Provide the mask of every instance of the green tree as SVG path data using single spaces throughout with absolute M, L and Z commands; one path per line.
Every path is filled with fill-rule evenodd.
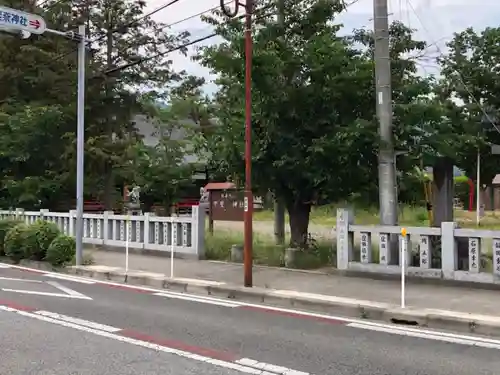
M 69 190 L 74 194 L 69 178 L 67 161 L 61 157 L 65 152 L 69 142 L 64 135 L 75 130 L 74 119 L 76 83 L 76 71 L 71 60 L 58 58 L 60 54 L 69 53 L 75 44 L 64 38 L 48 34 L 42 36 L 34 35 L 24 41 L 15 35 L 1 34 L 0 39 L 0 100 L 1 126 L 4 133 L 0 147 L 1 158 L 0 167 L 0 187 L 4 205 L 31 207 L 40 203 L 46 207 L 52 207 L 58 196 L 61 201 L 65 199 Z M 12 0 L 2 2 L 10 7 L 36 13 L 42 12 L 31 2 Z M 52 14 L 47 14 L 49 20 Z
M 80 23 L 87 24 L 88 38 L 93 40 L 88 49 L 86 104 L 86 194 L 95 198 L 102 198 L 108 207 L 112 206 L 116 185 L 122 182 L 129 163 L 127 150 L 141 142 L 134 125 L 135 115 L 147 111 L 140 99 L 145 95 L 156 98 L 165 95 L 167 85 L 180 79 L 183 73 L 175 73 L 168 58 L 159 54 L 179 45 L 188 36 L 183 33 L 174 36 L 165 25 L 151 20 L 144 12 L 145 2 L 136 0 L 70 0 L 44 2 L 44 9 L 39 9 L 31 2 L 11 0 L 6 3 L 11 7 L 43 14 L 49 26 L 61 30 L 75 31 Z M 2 165 L 2 192 L 16 195 L 12 202 L 48 200 L 45 186 L 50 187 L 51 197 L 61 194 L 59 198 L 64 201 L 68 190 L 74 196 L 76 152 L 76 43 L 63 37 L 48 35 L 34 36 L 27 40 L 6 36 L 0 37 L 0 109 L 4 128 L 12 129 L 22 122 L 24 127 L 15 139 L 15 147 L 25 147 L 15 151 L 14 140 L 3 140 L 4 161 L 11 160 L 17 155 L 31 155 L 15 165 L 18 170 L 14 175 L 7 162 Z M 44 162 L 45 168 L 36 168 L 35 159 L 40 153 L 34 155 L 33 150 L 46 150 Z M 45 119 L 57 111 L 58 117 L 50 122 Z M 116 74 L 104 74 L 101 72 L 114 69 Z M 146 61 L 142 58 L 159 55 Z
M 60 158 L 65 150 L 65 144 L 61 141 L 68 130 L 57 124 L 66 124 L 61 108 L 57 106 L 36 106 L 32 107 L 27 105 L 12 113 L 0 113 L 0 127 L 2 134 L 0 141 L 0 169 L 2 173 L 0 194 L 4 207 L 23 207 L 27 208 L 38 207 L 41 203 L 45 207 L 53 207 L 57 199 L 63 199 L 69 192 L 65 186 L 67 173 L 65 160 Z
M 370 33 L 359 31 L 348 37 L 342 37 L 337 34 L 340 28 L 334 19 L 344 8 L 336 1 L 303 1 L 287 0 L 283 27 L 277 24 L 271 12 L 261 11 L 273 5 L 271 1 L 257 2 L 252 80 L 253 178 L 256 193 L 275 192 L 285 203 L 290 216 L 291 246 L 306 247 L 310 209 L 313 203 L 353 198 L 354 193 L 368 197 L 376 191 L 378 138 L 375 118 L 375 97 Z M 220 166 L 227 174 L 238 173 L 243 181 L 244 155 L 244 47 L 242 22 L 237 19 L 227 22 L 211 17 L 206 20 L 214 25 L 225 40 L 221 45 L 205 48 L 199 60 L 219 75 L 220 90 L 215 97 L 217 118 L 221 125 L 213 136 L 207 137 L 205 145 L 212 157 L 212 162 Z M 392 57 L 400 63 L 395 65 L 396 79 L 397 100 L 403 102 L 417 96 L 422 91 L 417 82 L 411 86 L 413 93 L 407 88 L 408 81 L 414 78 L 411 64 L 404 64 L 402 53 L 425 47 L 411 39 L 411 31 L 397 23 L 391 30 Z
M 128 163 L 125 175 L 131 180 L 141 187 L 141 201 L 145 204 L 146 208 L 150 208 L 154 204 L 160 204 L 168 211 L 173 203 L 176 203 L 181 196 L 183 189 L 192 184 L 192 178 L 194 171 L 194 166 L 188 163 L 185 159 L 185 155 L 191 152 L 188 141 L 173 139 L 172 133 L 177 129 L 170 127 L 168 124 L 160 123 L 157 126 L 158 143 L 154 146 L 147 146 L 140 143 L 136 144 L 129 148 L 128 153 L 129 165 Z
M 75 47 L 74 43 L 64 38 L 47 33 L 45 36 L 33 35 L 28 39 L 22 40 L 18 36 L 2 34 L 0 38 L 0 105 L 5 106 L 6 104 L 14 107 L 20 104 L 30 104 L 41 103 L 45 105 L 52 104 L 63 105 L 73 98 L 76 88 L 75 70 L 70 65 L 68 68 L 68 59 L 56 59 L 61 54 L 68 53 Z M 39 13 L 41 11 L 29 2 L 19 0 L 3 1 L 7 6 L 17 9 Z M 50 20 L 52 14 L 47 14 Z
M 123 158 L 128 148 L 139 141 L 134 120 L 136 115 L 145 112 L 140 99 L 146 90 L 150 97 L 161 96 L 164 87 L 179 79 L 179 75 L 173 71 L 170 60 L 165 56 L 157 55 L 183 43 L 188 35 L 184 33 L 173 35 L 165 25 L 146 17 L 145 10 L 146 2 L 141 0 L 97 0 L 95 1 L 66 2 L 76 14 L 89 25 L 88 37 L 95 41 L 90 59 L 90 70 L 96 72 L 88 90 L 89 106 L 87 125 L 87 174 L 91 175 L 93 170 L 97 185 L 103 193 L 102 198 L 108 208 L 112 207 L 117 190 L 115 185 L 123 178 L 122 172 L 129 161 Z M 102 75 L 95 71 L 116 69 L 123 66 L 130 66 L 125 69 L 120 69 L 114 74 Z M 144 61 L 145 56 L 152 57 L 157 56 Z
M 458 105 L 448 89 L 448 81 L 442 79 L 438 80 L 434 77 L 422 77 L 416 74 L 419 59 L 425 56 L 426 44 L 411 39 L 411 30 L 397 22 L 390 26 L 393 99 L 394 97 L 393 118 L 396 148 L 407 153 L 399 158 L 398 167 L 403 173 L 403 198 L 410 199 L 420 196 L 415 194 L 416 182 L 412 177 L 415 167 L 433 166 L 433 174 L 435 218 L 434 225 L 439 225 L 444 220 L 453 220 L 448 214 L 453 212 L 451 199 L 446 202 L 439 193 L 448 186 L 453 186 L 452 170 L 454 165 L 458 165 L 471 173 L 471 161 L 475 165 L 476 153 L 478 142 L 478 126 L 470 121 L 470 116 L 463 106 Z M 368 53 L 373 50 L 373 35 L 369 32 L 356 32 L 354 38 L 369 46 Z M 403 54 L 411 57 L 402 59 Z
M 460 154 L 460 165 L 472 179 L 476 174 L 476 156 L 478 148 L 483 156 L 481 168 L 482 184 L 491 184 L 492 179 L 499 171 L 498 167 L 499 157 L 491 154 L 489 144 L 500 144 L 500 127 L 498 121 L 500 117 L 500 81 L 498 77 L 498 67 L 500 63 L 500 57 L 498 53 L 500 42 L 500 28 L 487 28 L 480 32 L 470 28 L 456 34 L 448 44 L 448 53 L 439 60 L 443 79 L 441 83 L 440 92 L 442 96 L 459 103 L 461 106 L 466 127 L 463 131 L 467 133 L 467 142 L 461 145 Z

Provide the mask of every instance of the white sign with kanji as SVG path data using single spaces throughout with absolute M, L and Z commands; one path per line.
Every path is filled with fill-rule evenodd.
M 9 30 L 19 30 L 26 31 L 33 34 L 43 34 L 46 30 L 46 24 L 45 20 L 41 17 L 37 15 L 28 13 L 14 9 L 2 6 L 0 6 L 0 27 Z

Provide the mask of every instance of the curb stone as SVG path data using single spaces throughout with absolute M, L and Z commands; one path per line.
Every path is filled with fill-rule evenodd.
M 137 271 L 129 271 L 127 276 L 123 269 L 117 267 L 99 266 L 89 266 L 61 268 L 55 268 L 44 262 L 24 260 L 19 265 L 29 268 L 35 269 L 41 272 L 56 272 L 83 276 L 100 280 L 154 288 L 186 293 L 232 299 L 238 301 L 275 306 L 313 312 L 363 319 L 375 320 L 458 332 L 500 337 L 500 317 L 494 316 L 435 309 L 419 309 L 410 307 L 404 309 L 392 304 L 299 292 L 288 290 L 277 290 L 257 287 L 249 288 L 219 282 L 197 279 L 169 278 L 162 274 Z
M 258 304 L 266 304 L 279 307 L 299 309 L 321 313 L 335 314 L 358 318 L 377 320 L 383 320 L 383 314 L 389 305 L 380 303 L 343 298 L 287 291 L 282 291 L 258 287 L 248 288 L 217 282 L 195 279 L 171 279 L 159 274 L 136 271 L 130 271 L 126 277 L 125 272 L 120 269 L 112 270 L 102 269 L 98 266 L 72 267 L 66 269 L 67 273 L 102 280 L 123 283 L 130 285 L 145 286 L 172 291 L 219 298 Z
M 125 272 L 118 268 L 97 266 L 67 267 L 66 273 L 74 274 L 97 279 L 140 286 L 145 286 L 172 291 L 219 298 L 258 304 L 265 304 L 273 306 L 334 315 L 422 327 L 491 336 L 500 336 L 500 317 L 434 309 L 401 308 L 392 304 L 321 295 L 284 290 L 278 290 L 256 287 L 249 288 L 212 281 L 196 279 L 171 279 L 160 274 L 137 271 L 130 271 L 126 277 Z

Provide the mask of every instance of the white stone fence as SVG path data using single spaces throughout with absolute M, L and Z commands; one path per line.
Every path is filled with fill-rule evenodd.
M 172 216 L 168 217 L 156 216 L 152 213 L 146 213 L 140 216 L 130 215 L 117 215 L 112 212 L 105 212 L 101 214 L 92 214 L 84 213 L 83 218 L 84 223 L 83 238 L 84 243 L 109 247 L 124 248 L 126 244 L 126 228 L 128 224 L 128 239 L 130 249 L 143 250 L 149 250 L 170 253 L 173 244 L 174 255 L 203 259 L 205 252 L 204 241 L 205 219 L 205 211 L 194 206 L 190 215 L 184 216 Z M 0 210 L 0 219 L 17 218 L 30 224 L 40 219 L 55 223 L 63 233 L 74 237 L 76 233 L 76 211 L 64 212 L 51 212 L 47 210 L 35 211 L 25 211 L 20 208 L 13 211 Z
M 492 230 L 458 229 L 455 222 L 444 222 L 440 228 L 422 227 L 405 227 L 408 234 L 408 244 L 405 259 L 406 274 L 412 276 L 484 283 L 500 283 L 500 231 Z M 361 225 L 354 225 L 352 212 L 344 209 L 338 209 L 337 214 L 336 240 L 337 244 L 337 266 L 339 270 L 385 274 L 401 274 L 401 268 L 399 252 L 401 248 L 401 226 Z M 466 259 L 467 269 L 458 270 L 459 258 L 458 246 L 459 242 L 463 244 L 465 252 L 468 256 Z M 440 252 L 433 249 L 431 240 L 435 235 L 440 237 Z M 433 268 L 432 259 L 440 256 L 441 269 Z M 486 258 L 491 258 L 491 262 L 487 268 L 483 267 L 481 259 Z M 392 234 L 398 236 L 397 248 L 390 248 L 397 243 L 389 241 Z M 418 259 L 418 264 L 413 263 L 413 259 Z M 359 252 L 354 250 L 359 248 Z M 378 253 L 377 259 L 374 257 Z

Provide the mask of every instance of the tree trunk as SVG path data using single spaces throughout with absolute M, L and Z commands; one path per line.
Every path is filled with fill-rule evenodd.
M 295 248 L 307 248 L 308 228 L 310 216 L 311 208 L 311 203 L 305 203 L 300 199 L 286 205 L 289 214 L 290 224 L 291 239 L 290 240 L 290 247 Z

